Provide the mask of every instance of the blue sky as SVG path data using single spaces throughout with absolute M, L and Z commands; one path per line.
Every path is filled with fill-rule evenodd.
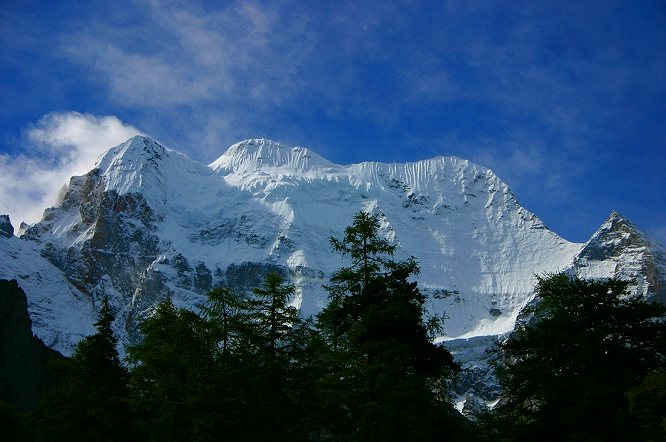
M 89 171 L 99 153 L 138 132 L 147 134 L 195 159 L 209 164 L 233 143 L 248 138 L 264 137 L 313 149 L 330 160 L 344 164 L 364 161 L 405 162 L 445 155 L 464 157 L 493 169 L 512 189 L 520 202 L 564 238 L 583 243 L 615 209 L 666 245 L 666 4 L 662 1 L 507 1 L 475 0 L 423 2 L 413 1 L 231 1 L 227 2 L 165 1 L 12 1 L 0 2 L 0 212 L 11 214 L 15 225 L 21 218 L 34 222 L 69 176 Z

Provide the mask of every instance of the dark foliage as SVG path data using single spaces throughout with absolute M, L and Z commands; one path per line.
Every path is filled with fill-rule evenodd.
M 116 348 L 117 342 L 111 328 L 113 317 L 106 299 L 100 309 L 100 318 L 96 324 L 98 332 L 86 338 L 79 343 L 72 358 L 64 360 L 54 361 L 51 367 L 61 381 L 46 394 L 33 414 L 32 421 L 37 441 L 126 441 L 136 439 L 132 425 L 134 421 L 129 408 L 128 371 L 121 365 Z
M 663 408 L 663 386 L 648 376 L 652 369 L 663 374 L 666 358 L 666 327 L 661 318 L 666 311 L 663 305 L 650 303 L 627 293 L 627 283 L 615 280 L 598 282 L 587 281 L 559 274 L 538 279 L 537 302 L 526 309 L 526 313 L 534 318 L 516 329 L 512 337 L 498 348 L 504 358 L 504 364 L 498 367 L 498 374 L 506 395 L 505 402 L 495 413 L 493 424 L 496 436 L 516 440 L 583 440 L 588 441 L 641 440 L 646 425 L 640 423 L 643 413 L 656 419 L 650 425 L 659 426 L 658 409 L 645 401 L 654 394 L 662 394 Z M 632 413 L 629 398 L 633 398 L 634 408 Z
M 242 298 L 223 287 L 212 290 L 207 304 L 202 310 L 202 315 L 174 307 L 168 300 L 160 304 L 153 315 L 141 325 L 144 341 L 130 349 L 134 406 L 142 424 L 143 436 L 149 440 L 194 440 L 199 441 L 218 440 L 223 436 L 225 440 L 306 440 L 309 434 L 307 425 L 308 347 L 310 326 L 298 317 L 296 308 L 287 305 L 294 290 L 292 285 L 285 285 L 280 275 L 268 274 L 263 287 L 255 289 L 252 297 Z
M 424 318 L 424 297 L 409 278 L 419 270 L 414 258 L 398 262 L 392 259 L 397 248 L 379 235 L 379 222 L 376 216 L 360 213 L 355 216 L 353 224 L 346 229 L 343 240 L 331 239 L 333 249 L 351 260 L 351 265 L 335 272 L 328 287 L 330 304 L 318 315 L 318 325 L 327 344 L 324 376 L 320 384 L 325 401 L 330 401 L 328 432 L 342 440 L 434 440 L 452 432 L 453 411 L 445 396 L 444 381 L 458 369 L 448 350 L 432 344 Z
M 2 440 L 8 442 L 23 442 L 32 440 L 32 434 L 29 429 L 28 423 L 25 414 L 19 411 L 14 405 L 1 400 L 0 401 L 0 428 L 2 432 Z
M 199 313 L 176 307 L 169 299 L 159 304 L 151 316 L 140 325 L 144 341 L 128 349 L 128 369 L 119 361 L 108 302 L 102 305 L 96 333 L 80 342 L 72 358 L 53 365 L 60 382 L 47 393 L 29 419 L 0 401 L 0 419 L 6 440 L 128 441 L 282 441 L 319 440 L 342 441 L 473 441 L 485 436 L 494 441 L 591 441 L 632 440 L 663 441 L 666 430 L 666 330 L 662 318 L 666 308 L 626 294 L 626 283 L 617 281 L 593 282 L 555 275 L 538 279 L 537 300 L 524 311 L 529 320 L 520 324 L 511 338 L 497 347 L 501 362 L 497 369 L 506 397 L 496 409 L 481 418 L 479 425 L 466 420 L 452 408 L 446 385 L 460 369 L 447 349 L 432 342 L 433 335 L 441 329 L 441 318 L 426 316 L 426 298 L 412 279 L 419 269 L 415 259 L 395 260 L 396 246 L 381 236 L 378 217 L 359 212 L 341 239 L 331 238 L 332 249 L 350 263 L 335 272 L 328 287 L 330 302 L 315 319 L 302 319 L 291 303 L 295 290 L 279 273 L 266 274 L 262 287 L 242 296 L 222 286 L 212 290 Z
M 49 348 L 38 338 L 32 334 L 32 326 L 28 311 L 27 297 L 16 280 L 0 280 L 0 400 L 22 412 L 34 409 L 39 399 L 54 382 L 53 376 L 49 373 L 47 367 L 51 360 L 64 358 L 61 354 Z
M 133 405 L 141 426 L 142 434 L 145 439 L 158 441 L 203 440 L 214 440 L 213 435 L 217 430 L 227 430 L 225 419 L 218 419 L 218 416 L 226 416 L 226 399 L 228 394 L 220 395 L 225 385 L 216 363 L 216 343 L 209 338 L 209 329 L 205 321 L 193 312 L 175 307 L 169 299 L 159 304 L 153 315 L 142 322 L 141 329 L 145 339 L 139 344 L 129 348 L 129 360 L 131 364 L 131 387 L 133 395 Z

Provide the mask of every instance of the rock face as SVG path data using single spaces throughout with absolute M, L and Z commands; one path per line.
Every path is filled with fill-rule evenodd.
M 0 236 L 3 237 L 8 238 L 13 236 L 14 234 L 14 230 L 9 217 L 8 215 L 0 215 Z
M 664 248 L 650 240 L 645 234 L 618 213 L 614 211 L 574 258 L 572 268 L 579 277 L 587 279 L 610 278 L 617 278 L 632 281 L 630 288 L 632 292 L 639 293 L 646 297 L 650 297 L 666 303 L 666 252 Z
M 32 334 L 31 323 L 28 313 L 26 296 L 16 281 L 0 280 L 0 399 L 14 405 L 20 409 L 27 410 L 35 406 L 40 396 L 51 383 L 52 379 L 47 370 L 47 364 L 51 359 L 62 357 L 59 353 L 49 348 L 39 339 Z
M 135 137 L 101 155 L 94 169 L 82 176 L 72 177 L 58 206 L 46 210 L 42 221 L 22 230 L 20 239 L 11 234 L 0 236 L 0 277 L 16 279 L 26 292 L 34 331 L 50 346 L 68 355 L 77 341 L 94 331 L 92 325 L 100 298 L 109 297 L 116 319 L 115 328 L 124 343 L 138 339 L 137 326 L 159 301 L 169 296 L 178 305 L 196 309 L 205 299 L 205 292 L 222 283 L 242 293 L 259 284 L 265 272 L 279 271 L 297 286 L 293 302 L 305 316 L 318 312 L 328 301 L 323 286 L 333 271 L 347 263 L 330 251 L 328 237 L 339 237 L 360 210 L 379 215 L 383 235 L 400 246 L 400 260 L 413 255 L 420 262 L 419 287 L 430 296 L 428 307 L 431 313 L 446 314 L 445 335 L 440 337 L 468 367 L 482 366 L 480 349 L 496 336 L 511 332 L 521 308 L 533 298 L 534 275 L 568 269 L 583 276 L 604 277 L 627 274 L 638 281 L 635 289 L 647 296 L 661 296 L 665 271 L 662 252 L 616 213 L 587 244 L 570 243 L 548 229 L 535 215 L 521 207 L 508 187 L 491 170 L 457 157 L 441 157 L 405 164 L 364 163 L 344 166 L 335 164 L 306 148 L 286 146 L 269 140 L 247 140 L 232 146 L 208 167 L 144 137 Z M 481 372 L 469 384 L 485 382 Z

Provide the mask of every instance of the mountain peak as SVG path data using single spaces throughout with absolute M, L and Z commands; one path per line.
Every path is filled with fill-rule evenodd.
M 665 249 L 657 241 L 626 218 L 617 211 L 613 211 L 588 242 L 592 243 L 604 241 L 613 243 L 617 245 L 622 245 L 631 244 L 635 246 L 647 247 L 657 250 L 663 255 Z
M 164 162 L 176 152 L 169 151 L 156 141 L 149 137 L 136 135 L 123 143 L 110 149 L 98 158 L 95 168 L 107 179 L 107 190 L 113 189 L 122 194 L 134 191 L 150 182 L 155 181 L 156 176 L 166 174 Z
M 111 166 L 120 162 L 137 161 L 142 162 L 160 160 L 167 150 L 157 142 L 151 138 L 146 136 L 136 135 L 123 143 L 110 149 L 97 159 L 96 167 L 103 170 L 107 170 Z
M 633 224 L 617 211 L 612 211 L 610 215 L 593 235 L 589 242 L 597 241 L 601 238 L 607 238 L 610 236 L 615 236 L 619 235 L 626 237 L 633 236 L 636 240 L 638 236 L 642 239 L 645 235 L 643 232 L 636 228 Z
M 648 296 L 654 295 L 661 299 L 666 299 L 666 289 L 663 284 L 663 279 L 666 274 L 666 256 L 663 249 L 646 234 L 617 212 L 613 211 L 606 220 L 592 236 L 574 259 L 574 266 L 579 277 L 586 278 L 618 278 L 629 281 L 631 291 Z
M 586 245 L 584 250 L 594 251 L 598 248 L 605 249 L 599 256 L 608 256 L 610 248 L 615 251 L 609 255 L 617 254 L 621 250 L 629 246 L 634 247 L 647 245 L 649 241 L 644 233 L 637 228 L 617 211 L 613 211 L 592 236 Z
M 628 222 L 626 218 L 621 214 L 617 211 L 613 210 L 606 220 L 607 224 L 609 221 L 610 223 L 621 222 Z
M 291 147 L 272 140 L 264 139 L 248 139 L 232 145 L 222 156 L 209 165 L 214 171 L 224 173 L 241 172 L 267 168 L 272 169 L 284 168 L 294 172 L 303 172 L 311 170 L 335 167 L 335 164 L 329 161 L 307 148 L 301 147 Z

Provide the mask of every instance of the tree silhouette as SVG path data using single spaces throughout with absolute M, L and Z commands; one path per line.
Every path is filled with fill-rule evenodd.
M 587 281 L 561 274 L 539 278 L 536 289 L 537 301 L 524 310 L 532 319 L 518 326 L 512 337 L 497 347 L 505 362 L 498 367 L 498 375 L 505 393 L 504 404 L 496 410 L 497 423 L 508 425 L 512 438 L 526 440 L 639 440 L 639 425 L 629 411 L 627 392 L 641 384 L 650 370 L 664 370 L 666 358 L 666 326 L 660 318 L 666 311 L 664 305 L 651 303 L 627 292 L 627 283 L 619 280 Z
M 361 212 L 354 217 L 353 224 L 345 229 L 343 240 L 330 238 L 334 250 L 351 260 L 351 265 L 335 272 L 328 287 L 330 303 L 318 316 L 318 325 L 330 347 L 328 358 L 329 369 L 323 380 L 324 394 L 337 398 L 332 403 L 342 407 L 329 412 L 336 418 L 330 431 L 346 440 L 435 440 L 443 435 L 448 423 L 452 423 L 452 408 L 441 393 L 444 380 L 458 369 L 447 349 L 432 344 L 424 318 L 425 297 L 409 278 L 418 272 L 418 265 L 413 257 L 403 261 L 392 260 L 397 248 L 380 235 L 378 217 Z
M 107 299 L 104 299 L 100 311 L 100 318 L 95 324 L 97 333 L 83 339 L 77 346 L 71 359 L 55 361 L 53 369 L 60 380 L 59 384 L 48 392 L 32 416 L 37 440 L 60 441 L 115 441 L 134 440 L 135 434 L 132 426 L 133 420 L 129 406 L 128 372 L 122 365 L 116 348 L 117 342 L 112 329 L 113 316 Z

